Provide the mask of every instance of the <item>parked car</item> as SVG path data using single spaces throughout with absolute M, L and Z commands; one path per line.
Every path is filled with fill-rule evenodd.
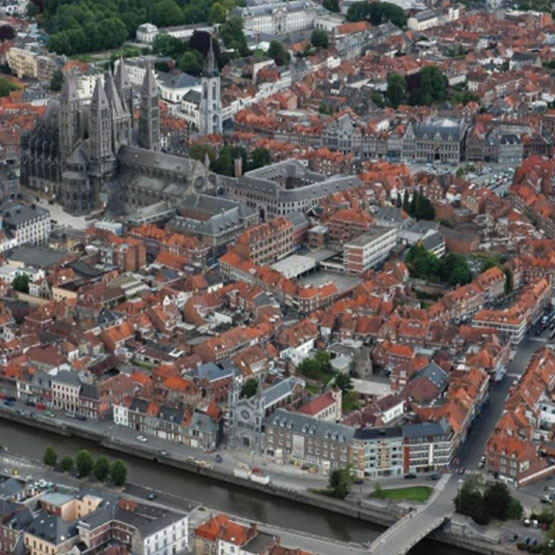
M 35 402 L 32 400 L 27 400 L 25 404 L 28 406 L 33 407 L 35 406 Z
M 222 462 L 222 458 L 220 454 L 216 454 L 215 459 L 215 460 L 217 463 L 221 463 Z
M 404 475 L 404 479 L 416 479 L 417 477 L 415 473 L 412 473 L 410 472 Z
M 442 476 L 438 473 L 436 473 L 429 475 L 427 478 L 428 481 L 436 481 L 440 479 L 441 477 Z
M 88 418 L 84 415 L 80 414 L 76 414 L 75 417 L 77 420 L 82 421 L 86 421 L 87 419 Z
M 36 403 L 35 408 L 39 410 L 44 410 L 46 408 L 44 403 L 40 402 L 38 403 Z
M 514 534 L 510 539 L 509 541 L 514 543 L 515 542 L 518 540 L 518 534 Z
M 34 419 L 35 417 L 36 419 L 36 414 L 34 412 L 30 412 L 29 417 Z
M 169 453 L 165 450 L 161 449 L 160 451 L 159 449 L 159 454 L 163 456 L 167 456 L 168 454 Z
M 54 412 L 50 411 L 46 411 L 45 413 L 45 417 L 46 416 L 50 418 L 55 418 L 56 416 Z
M 526 518 L 523 520 L 523 524 L 525 527 L 529 527 L 531 523 L 530 520 L 531 519 Z
M 148 495 L 148 499 L 151 500 L 152 500 L 156 499 L 157 495 L 155 493 L 151 493 Z
M 19 409 L 18 412 L 18 414 L 22 416 L 26 416 L 26 414 L 27 414 L 25 410 L 21 409 Z
M 142 435 L 138 435 L 136 439 L 140 442 L 145 443 L 148 441 L 146 437 Z
M 5 406 L 11 407 L 15 404 L 13 402 L 7 399 L 3 401 Z

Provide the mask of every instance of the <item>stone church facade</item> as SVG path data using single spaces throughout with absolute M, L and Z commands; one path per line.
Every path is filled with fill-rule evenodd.
M 208 169 L 198 161 L 162 153 L 160 145 L 160 114 L 156 81 L 152 69 L 148 67 L 140 92 L 140 114 L 136 130 L 133 119 L 133 92 L 124 61 L 120 60 L 113 75 L 109 72 L 97 80 L 90 104 L 85 106 L 79 97 L 73 75 L 66 74 L 61 94 L 58 99 L 50 102 L 44 115 L 31 132 L 21 137 L 21 182 L 24 186 L 53 195 L 66 211 L 72 214 L 86 214 L 98 209 L 106 208 L 113 213 L 119 213 L 162 201 L 178 204 L 186 194 L 193 192 L 205 192 L 209 184 Z

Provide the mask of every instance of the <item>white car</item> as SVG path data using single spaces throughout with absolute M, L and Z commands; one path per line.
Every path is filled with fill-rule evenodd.
M 141 442 L 144 443 L 148 442 L 147 441 L 147 438 L 145 436 L 141 435 L 138 435 L 136 439 Z

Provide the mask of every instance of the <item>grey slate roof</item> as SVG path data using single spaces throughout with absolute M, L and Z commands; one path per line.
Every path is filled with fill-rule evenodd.
M 8 227 L 15 226 L 29 222 L 41 217 L 49 216 L 50 212 L 46 209 L 36 205 L 31 206 L 11 201 L 8 201 L 0 205 L 0 211 L 4 222 Z
M 412 380 L 419 378 L 426 378 L 432 383 L 441 391 L 443 391 L 447 385 L 448 379 L 448 374 L 440 367 L 434 362 L 430 362 L 427 366 L 413 375 L 411 379 Z
M 295 433 L 312 436 L 322 439 L 330 439 L 347 444 L 354 438 L 354 428 L 340 424 L 319 420 L 312 417 L 290 412 L 282 409 L 278 409 L 267 419 L 267 423 L 275 427 L 287 428 Z

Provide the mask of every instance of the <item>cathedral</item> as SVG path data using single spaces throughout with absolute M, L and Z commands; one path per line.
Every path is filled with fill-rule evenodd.
M 130 211 L 161 201 L 178 204 L 184 196 L 193 192 L 205 192 L 209 184 L 208 167 L 197 161 L 161 152 L 160 113 L 156 80 L 152 68 L 148 65 L 140 91 L 139 118 L 135 129 L 133 114 L 133 92 L 124 61 L 120 60 L 114 73 L 106 72 L 103 79 L 98 77 L 90 104 L 85 105 L 79 97 L 73 75 L 66 73 L 60 97 L 49 103 L 44 115 L 31 132 L 21 137 L 21 182 L 24 186 L 53 195 L 66 211 L 75 215 L 86 214 L 98 209 L 105 209 L 114 214 Z

